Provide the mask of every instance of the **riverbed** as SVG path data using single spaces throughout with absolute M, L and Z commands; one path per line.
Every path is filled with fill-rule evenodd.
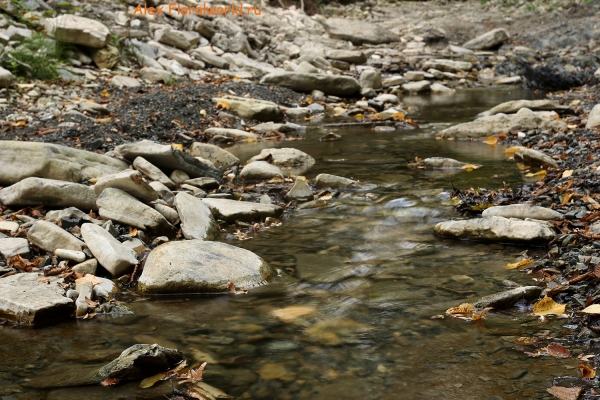
M 401 100 L 421 129 L 378 132 L 364 129 L 330 129 L 343 137 L 340 141 L 320 142 L 319 138 L 328 131 L 312 125 L 303 141 L 264 141 L 228 148 L 243 162 L 266 147 L 295 147 L 313 156 L 317 163 L 307 171 L 292 171 L 313 179 L 319 172 L 340 175 L 374 185 L 367 190 L 337 193 L 326 208 L 295 210 L 283 223 L 244 241 L 226 240 L 258 254 L 283 272 L 272 284 L 240 295 L 154 298 L 127 297 L 135 314 L 83 320 L 72 320 L 41 329 L 15 329 L 4 327 L 0 333 L 0 391 L 1 399 L 157 399 L 170 392 L 170 384 L 143 391 L 134 383 L 109 388 L 99 387 L 60 388 L 67 379 L 109 361 L 135 343 L 156 343 L 183 351 L 190 361 L 208 361 L 204 381 L 235 397 L 250 399 L 489 399 L 553 398 L 546 391 L 555 376 L 564 375 L 565 368 L 577 368 L 577 359 L 532 358 L 524 353 L 535 347 L 521 345 L 520 337 L 551 337 L 561 331 L 565 320 L 539 321 L 523 303 L 508 311 L 489 312 L 484 320 L 476 323 L 449 318 L 431 318 L 458 304 L 505 289 L 507 279 L 522 284 L 533 284 L 531 276 L 504 268 L 527 248 L 441 240 L 432 235 L 433 224 L 457 215 L 449 201 L 452 188 L 502 187 L 503 183 L 515 188 L 526 179 L 503 154 L 503 147 L 478 142 L 434 140 L 435 131 L 457 123 L 471 120 L 480 112 L 508 100 L 539 98 L 534 92 L 512 89 L 462 90 L 451 96 L 408 97 Z M 453 158 L 483 166 L 475 171 L 442 172 L 408 169 L 407 162 L 432 156 Z

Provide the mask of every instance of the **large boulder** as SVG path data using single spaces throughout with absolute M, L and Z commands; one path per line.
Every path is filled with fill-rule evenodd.
M 198 240 L 189 240 L 163 244 L 152 251 L 146 260 L 144 269 L 139 279 L 137 289 L 140 294 L 176 294 L 229 292 L 228 282 L 232 282 L 237 288 L 248 289 L 262 285 L 274 278 L 277 274 L 276 270 L 262 259 L 250 251 L 229 245 L 224 243 Z
M 186 239 L 211 240 L 216 240 L 221 236 L 216 222 L 209 208 L 198 198 L 184 192 L 180 192 L 175 197 L 175 201 L 179 217 L 181 221 L 181 229 L 183 234 Z
M 221 181 L 222 177 L 221 170 L 207 164 L 203 163 L 192 156 L 168 145 L 163 145 L 147 140 L 143 140 L 138 142 L 124 144 L 116 147 L 115 150 L 123 157 L 128 160 L 133 161 L 138 157 L 142 157 L 157 167 L 162 168 L 170 172 L 174 170 L 180 170 L 186 172 L 191 178 L 200 177 L 211 177 Z
M 131 170 L 127 170 L 116 174 L 102 177 L 96 183 L 93 188 L 96 195 L 100 195 L 105 188 L 117 188 L 135 197 L 144 202 L 150 202 L 158 199 L 158 193 L 143 179 L 142 175 L 139 171 Z
M 65 146 L 47 143 L 23 141 L 0 141 L 0 159 L 2 163 L 0 170 L 0 185 L 11 185 L 29 177 L 35 177 L 74 182 L 79 182 L 119 172 L 128 168 L 127 163 L 110 157 L 86 151 L 74 149 Z
M 62 41 L 92 48 L 101 48 L 107 45 L 110 39 L 110 30 L 102 23 L 93 19 L 72 15 L 67 14 L 54 18 L 49 18 L 44 20 L 45 31 L 49 36 Z
M 223 199 L 209 198 L 205 198 L 201 200 L 209 207 L 215 218 L 223 220 L 227 222 L 244 221 L 250 222 L 256 219 L 263 219 L 269 217 L 280 217 L 284 210 L 280 207 L 275 205 Z
M 369 44 L 382 44 L 400 41 L 400 37 L 393 33 L 383 28 L 379 25 L 371 22 L 337 18 L 329 18 L 324 22 L 324 27 L 330 38 L 349 41 L 356 45 Z
M 274 84 L 280 86 L 286 87 L 293 90 L 303 92 L 311 92 L 314 90 L 319 90 L 329 95 L 351 95 L 360 91 L 361 87 L 359 83 L 355 78 L 347 76 L 310 73 L 278 72 L 280 73 L 270 73 L 262 78 L 261 83 L 266 84 Z
M 147 230 L 159 235 L 166 235 L 170 237 L 174 236 L 176 231 L 175 227 L 168 222 L 162 214 L 151 207 L 141 202 L 129 194 L 119 189 L 113 188 L 108 188 L 103 190 L 97 201 L 100 216 L 105 219 L 129 225 L 140 229 Z
M 446 237 L 479 241 L 507 243 L 522 243 L 539 244 L 546 243 L 554 238 L 555 233 L 550 224 L 543 221 L 512 219 L 494 216 L 489 217 L 461 220 L 451 220 L 438 223 L 434 228 L 434 233 L 441 237 Z
M 499 28 L 488 32 L 473 39 L 465 43 L 462 47 L 473 50 L 483 50 L 495 48 L 499 46 L 511 37 L 505 29 Z
M 226 95 L 222 97 L 213 98 L 212 101 L 218 104 L 226 105 L 227 108 L 236 113 L 243 118 L 253 119 L 264 122 L 273 121 L 279 121 L 283 120 L 284 116 L 283 112 L 278 105 L 272 102 L 263 100 Z
M 33 206 L 42 205 L 50 207 L 74 207 L 85 210 L 96 210 L 96 195 L 91 187 L 76 183 L 58 180 L 30 177 L 1 190 L 0 191 L 0 203 L 9 206 Z
M 249 160 L 250 162 L 263 160 L 267 158 L 272 158 L 272 163 L 278 165 L 292 166 L 297 165 L 311 165 L 315 163 L 315 159 L 313 157 L 302 151 L 294 148 L 270 148 L 268 149 L 263 149 L 259 155 L 253 157 Z
M 482 214 L 483 217 L 496 216 L 507 218 L 527 219 L 526 218 L 541 220 L 552 220 L 559 221 L 564 219 L 564 215 L 554 210 L 548 208 L 526 204 L 511 204 L 513 205 L 495 206 L 485 209 Z
M 544 99 L 537 100 L 518 100 L 506 102 L 500 104 L 487 111 L 480 113 L 479 116 L 487 116 L 501 113 L 508 114 L 516 113 L 523 108 L 527 108 L 533 111 L 567 111 L 571 110 L 571 107 L 559 104 L 555 101 Z
M 134 250 L 123 245 L 106 230 L 99 226 L 91 223 L 82 224 L 81 233 L 90 251 L 97 260 L 106 270 L 110 272 L 113 277 L 119 277 L 124 274 L 130 272 L 137 263 L 136 254 Z
M 77 251 L 81 251 L 85 243 L 75 237 L 60 227 L 50 222 L 38 220 L 32 225 L 27 234 L 27 238 L 30 243 L 46 251 L 53 252 L 57 249 L 61 249 Z
M 41 282 L 37 273 L 22 273 L 0 279 L 0 317 L 28 325 L 44 325 L 68 318 L 74 310 L 73 300 L 64 296 L 64 289 L 58 284 L 64 280 L 51 277 L 46 277 L 51 281 L 50 284 Z
M 217 167 L 222 167 L 229 168 L 240 163 L 239 159 L 231 153 L 217 146 L 211 144 L 205 143 L 194 142 L 190 149 L 190 154 L 195 157 L 200 157 L 211 161 Z
M 562 130 L 567 129 L 566 123 L 555 119 L 545 117 L 544 114 L 535 113 L 528 109 L 522 109 L 515 114 L 498 114 L 479 118 L 471 122 L 459 124 L 443 130 L 436 134 L 436 138 L 477 138 L 505 134 L 509 132 L 512 128 L 518 126 L 522 130 L 540 129 L 551 130 Z

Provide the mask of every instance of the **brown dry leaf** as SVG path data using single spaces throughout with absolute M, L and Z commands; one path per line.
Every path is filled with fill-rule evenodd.
M 467 170 L 469 172 L 476 169 L 480 168 L 480 166 L 472 164 L 466 164 L 462 166 L 461 169 Z
M 217 101 L 216 108 L 218 109 L 222 109 L 229 110 L 230 108 L 230 104 L 224 101 L 219 101 L 218 103 Z
M 533 259 L 525 258 L 520 261 L 515 263 L 509 263 L 506 265 L 506 269 L 520 269 L 532 263 L 533 263 Z
M 229 281 L 226 286 L 232 293 L 236 295 L 241 294 L 246 294 L 249 292 L 246 290 L 237 291 L 233 282 Z
M 600 314 L 600 304 L 595 304 L 591 305 L 580 311 L 582 312 L 590 314 Z
M 519 337 L 514 340 L 514 343 L 520 345 L 532 345 L 536 343 L 537 343 L 537 339 L 532 337 Z
M 138 229 L 133 227 L 130 227 L 129 230 L 129 235 L 133 236 L 131 237 L 136 237 L 138 233 Z
M 566 305 L 564 304 L 559 304 L 554 301 L 551 297 L 547 297 L 534 304 L 533 309 L 534 314 L 539 316 L 551 314 L 560 315 L 564 314 Z
M 504 150 L 504 154 L 508 155 L 509 156 L 514 156 L 514 155 L 519 149 L 526 148 L 522 146 L 513 146 Z
M 566 193 L 563 197 L 561 203 L 563 205 L 568 203 L 573 195 L 575 194 L 573 193 Z
M 43 275 L 44 274 L 38 274 L 38 278 L 40 281 L 40 283 L 45 283 L 50 284 L 51 282 L 51 280 Z
M 149 388 L 153 386 L 158 382 L 167 379 L 176 374 L 187 365 L 187 360 L 181 361 L 181 363 L 171 370 L 154 375 L 141 381 L 139 387 L 140 389 L 144 389 Z
M 562 178 L 564 178 L 571 177 L 574 171 L 572 170 L 565 170 L 562 174 Z
M 204 370 L 207 364 L 207 362 L 205 362 L 201 365 L 195 370 L 193 368 L 186 374 L 180 376 L 180 378 L 186 378 L 178 383 L 181 384 L 188 382 L 193 383 L 201 382 L 202 378 L 203 370 Z
M 60 264 L 46 269 L 44 269 L 44 275 L 49 276 L 54 276 L 59 275 L 66 271 L 69 267 L 65 264 L 67 263 L 63 264 L 62 261 Z
M 493 145 L 497 144 L 498 140 L 497 138 L 491 136 L 487 138 L 488 139 L 482 142 L 489 145 Z
M 109 386 L 118 384 L 121 381 L 117 378 L 108 378 L 101 382 L 102 387 L 103 386 Z
M 475 311 L 475 306 L 469 303 L 463 303 L 458 306 L 459 307 L 454 307 L 447 310 L 446 313 L 447 315 L 464 314 L 473 314 Z
M 88 306 L 93 307 L 97 307 L 99 303 L 97 302 L 92 301 L 92 300 L 87 297 L 85 297 L 85 300 L 88 305 Z
M 316 311 L 316 307 L 312 306 L 291 306 L 280 309 L 274 310 L 273 309 L 272 314 L 273 315 L 283 321 L 283 322 L 290 323 L 294 321 L 299 317 L 310 314 Z
M 572 355 L 570 355 L 570 351 L 566 348 L 560 345 L 556 344 L 552 344 L 545 347 L 547 348 L 541 349 L 543 350 L 549 355 L 558 358 L 568 358 Z
M 82 318 L 83 320 L 90 319 L 94 318 L 96 315 L 96 313 L 92 313 L 94 312 L 90 313 L 86 313 L 86 315 Z
M 75 280 L 76 285 L 79 285 L 84 282 L 89 281 L 93 283 L 93 285 L 96 285 L 101 283 L 102 282 L 93 275 L 89 274 L 88 274 L 83 277 Z
M 473 320 L 474 321 L 481 320 L 486 312 L 493 309 L 492 307 L 486 307 L 479 313 L 475 312 L 474 311 L 472 316 Z
M 599 203 L 592 198 L 591 196 L 587 195 L 583 197 L 583 201 L 589 203 L 595 209 L 600 209 L 600 203 Z
M 570 388 L 558 386 L 553 386 L 552 388 L 548 388 L 547 391 L 554 396 L 561 400 L 577 400 L 582 391 L 581 387 Z
M 9 259 L 7 263 L 9 267 L 15 268 L 21 271 L 22 272 L 31 272 L 35 266 L 34 264 L 23 258 L 19 255 L 17 254 Z
M 354 117 L 357 119 L 361 119 L 363 118 L 363 114 L 362 113 L 358 113 L 357 115 L 356 113 Z
M 591 379 L 595 378 L 596 374 L 596 370 L 592 367 L 582 363 L 580 363 L 578 367 L 582 375 L 582 379 Z

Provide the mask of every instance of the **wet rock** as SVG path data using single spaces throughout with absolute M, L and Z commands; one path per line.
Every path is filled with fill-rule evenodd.
M 521 148 L 515 153 L 514 158 L 516 160 L 521 160 L 526 164 L 530 166 L 547 167 L 557 168 L 558 166 L 557 162 L 551 157 L 537 150 L 525 148 Z
M 540 295 L 542 291 L 542 287 L 532 286 L 523 286 L 514 289 L 482 297 L 473 304 L 479 308 L 492 307 L 497 310 L 500 309 L 509 308 L 513 306 L 518 302 L 524 299 L 530 301 L 537 299 Z
M 99 68 L 103 68 L 112 69 L 120 63 L 121 57 L 118 48 L 108 45 L 102 48 L 90 50 L 91 55 L 94 62 Z
M 146 140 L 140 142 L 124 144 L 116 147 L 115 151 L 128 160 L 133 161 L 138 157 L 142 157 L 152 164 L 160 168 L 163 168 L 169 171 L 176 170 L 181 170 L 185 172 L 192 178 L 207 176 L 212 177 L 219 181 L 223 178 L 220 170 L 203 163 L 187 153 L 184 153 L 168 145 L 163 145 Z
M 52 252 L 59 248 L 76 251 L 81 251 L 83 246 L 85 243 L 75 237 L 63 229 L 52 223 L 47 221 L 37 221 L 32 225 L 27 234 L 27 238 L 30 243 L 46 251 Z
M 365 69 L 361 74 L 359 80 L 360 85 L 362 89 L 380 89 L 382 86 L 381 73 L 374 69 Z
M 92 48 L 102 48 L 106 46 L 110 38 L 110 31 L 105 25 L 98 21 L 84 17 L 66 14 L 55 18 L 49 18 L 44 20 L 45 31 L 49 36 L 62 41 Z
M 430 87 L 431 92 L 435 94 L 453 94 L 456 92 L 455 91 L 439 83 L 432 83 Z
M 485 137 L 503 134 L 510 131 L 511 127 L 520 126 L 522 130 L 540 129 L 551 130 L 560 130 L 567 129 L 566 123 L 552 118 L 546 118 L 542 114 L 533 112 L 527 109 L 522 109 L 515 114 L 499 114 L 481 117 L 471 122 L 456 125 L 438 132 L 436 137 L 441 138 L 462 138 L 475 137 L 473 138 Z
M 400 41 L 400 38 L 395 34 L 381 27 L 380 25 L 369 22 L 338 18 L 329 18 L 323 24 L 326 31 L 330 38 L 349 41 L 355 45 L 370 44 L 382 44 Z
M 229 152 L 215 145 L 204 143 L 194 142 L 190 149 L 190 154 L 195 157 L 201 157 L 211 161 L 217 168 L 222 167 L 229 168 L 240 163 L 240 160 L 235 156 Z
M 29 245 L 27 239 L 23 238 L 15 238 L 9 237 L 7 238 L 0 238 L 0 254 L 7 260 L 16 255 L 19 255 L 25 258 L 29 258 L 30 250 Z
M 50 284 L 41 282 L 36 273 L 22 273 L 0 279 L 0 317 L 28 325 L 44 325 L 68 318 L 74 309 L 74 304 L 72 300 L 64 296 L 64 291 L 59 284 L 63 280 L 52 277 L 46 277 L 51 280 Z
M 158 194 L 148 183 L 144 181 L 141 173 L 133 170 L 126 170 L 117 174 L 105 176 L 99 179 L 93 187 L 95 194 L 100 195 L 105 188 L 114 188 L 119 189 L 135 197 L 144 202 L 150 202 L 158 199 Z
M 267 162 L 263 161 L 255 161 L 248 164 L 244 167 L 240 173 L 239 178 L 246 180 L 268 180 L 276 177 L 283 178 L 282 172 L 280 168 Z
M 11 72 L 1 67 L 0 68 L 0 87 L 4 88 L 9 87 L 13 80 L 13 76 Z
M 498 79 L 497 78 L 494 82 L 495 85 L 502 85 L 517 84 L 521 82 L 522 82 L 522 78 L 519 76 L 514 76 L 510 77 L 502 77 Z
M 236 113 L 243 118 L 255 119 L 262 122 L 275 121 L 279 121 L 283 120 L 284 116 L 283 112 L 278 105 L 272 102 L 268 101 L 227 95 L 222 97 L 212 99 L 214 103 L 223 102 L 228 104 L 230 110 Z
M 222 136 L 227 137 L 233 139 L 237 141 L 241 140 L 256 139 L 256 135 L 254 133 L 241 130 L 237 129 L 219 128 L 207 128 L 204 133 L 209 136 Z
M 0 168 L 0 185 L 11 185 L 29 177 L 52 179 L 73 182 L 79 182 L 119 172 L 128 168 L 127 164 L 119 160 L 95 153 L 70 148 L 65 146 L 40 142 L 18 141 L 0 141 L 0 158 L 2 162 L 2 168 Z
M 308 328 L 302 336 L 303 340 L 328 346 L 336 346 L 345 344 L 360 343 L 362 335 L 374 329 L 374 328 L 368 325 L 361 324 L 351 319 L 329 319 L 317 323 Z
M 310 92 L 314 90 L 319 90 L 329 95 L 350 95 L 359 92 L 361 88 L 359 82 L 354 78 L 346 76 L 309 73 L 301 74 L 303 73 L 278 72 L 280 73 L 272 73 L 265 76 L 261 79 L 261 83 L 266 84 L 273 84 L 289 88 L 290 89 L 303 92 Z
M 0 203 L 9 206 L 32 206 L 43 205 L 51 207 L 69 207 L 71 206 L 88 210 L 96 209 L 96 196 L 91 187 L 80 184 L 64 181 L 31 177 L 23 180 L 6 188 L 0 190 Z
M 511 37 L 505 29 L 499 28 L 488 32 L 473 39 L 465 43 L 462 47 L 473 50 L 483 50 L 495 48 L 499 46 Z
M 184 357 L 182 353 L 175 349 L 166 348 L 156 344 L 136 344 L 125 350 L 121 353 L 119 357 L 98 370 L 93 378 L 99 382 L 111 378 L 115 378 L 121 380 L 137 380 L 149 377 L 172 369 L 183 361 Z
M 428 169 L 462 169 L 466 165 L 473 165 L 473 164 L 464 163 L 454 159 L 442 157 L 430 157 L 417 162 L 408 164 L 410 167 L 414 167 Z M 476 167 L 480 167 L 480 165 L 474 165 Z
M 174 79 L 174 75 L 170 72 L 163 69 L 159 69 L 154 67 L 143 67 L 139 72 L 139 76 L 143 79 L 145 79 L 151 82 L 156 82 L 158 81 L 167 82 Z
M 111 188 L 106 188 L 98 198 L 97 203 L 99 209 L 99 213 L 104 219 L 111 220 L 138 228 L 144 230 L 148 229 L 158 235 L 166 235 L 170 237 L 174 236 L 176 229 L 160 213 L 149 206 L 144 204 L 132 196 L 119 189 Z
M 315 186 L 318 188 L 356 188 L 360 187 L 360 182 L 353 180 L 347 178 L 329 174 L 319 174 L 315 179 Z
M 314 197 L 312 190 L 305 180 L 301 177 L 297 177 L 295 182 L 292 188 L 286 194 L 287 198 L 292 200 L 309 201 L 313 199 Z
M 147 258 L 144 269 L 138 281 L 138 292 L 144 294 L 212 293 L 230 291 L 227 287 L 228 282 L 233 282 L 237 288 L 248 289 L 265 284 L 277 275 L 276 270 L 259 257 L 249 251 L 223 243 L 197 240 L 165 243 L 152 251 Z
M 139 171 L 146 175 L 153 180 L 161 183 L 167 187 L 171 189 L 175 189 L 175 184 L 169 179 L 167 175 L 163 173 L 160 169 L 142 157 L 136 157 L 133 162 L 134 168 Z
M 482 214 L 483 217 L 494 216 L 509 218 L 525 219 L 527 218 L 541 220 L 554 220 L 559 221 L 564 219 L 563 214 L 548 208 L 526 204 L 511 204 L 513 205 L 496 206 L 485 209 Z
M 80 263 L 72 267 L 72 270 L 84 276 L 88 274 L 93 275 L 95 275 L 97 270 L 98 262 L 95 258 L 93 258 Z
M 257 161 L 272 157 L 272 164 L 289 166 L 300 165 L 311 165 L 315 163 L 315 159 L 306 153 L 294 148 L 271 148 L 269 149 L 263 149 L 260 154 L 251 158 L 250 161 Z
M 92 294 L 94 283 L 91 281 L 81 281 L 76 285 L 76 289 L 78 296 L 75 302 L 76 314 L 77 317 L 81 317 L 85 316 L 88 312 L 89 306 L 85 298 L 92 300 Z
M 86 257 L 85 253 L 81 251 L 76 251 L 64 249 L 56 249 L 54 252 L 56 256 L 61 258 L 63 259 L 75 261 L 80 263 L 84 261 L 85 261 Z
M 361 51 L 355 50 L 332 50 L 327 53 L 326 57 L 329 59 L 343 61 L 352 64 L 360 65 L 367 62 L 367 58 L 365 54 Z
M 228 222 L 243 221 L 253 221 L 256 219 L 264 219 L 268 217 L 280 217 L 284 210 L 280 207 L 275 205 L 231 200 L 225 199 L 206 198 L 201 200 L 209 207 L 216 219 L 220 219 Z
M 186 239 L 211 240 L 216 240 L 221 236 L 215 220 L 209 208 L 198 198 L 186 193 L 181 192 L 176 195 L 175 200 L 178 214 L 181 220 L 181 227 L 183 235 Z
M 501 113 L 508 114 L 516 113 L 523 108 L 527 108 L 533 111 L 567 111 L 572 109 L 568 106 L 561 105 L 554 101 L 545 99 L 541 99 L 539 100 L 519 100 L 502 103 L 485 112 L 481 113 L 480 116 L 488 116 Z
M 586 125 L 587 130 L 588 129 L 595 128 L 595 127 L 600 126 L 600 104 L 596 104 L 593 108 L 588 117 L 588 121 Z
M 438 236 L 489 242 L 526 243 L 536 244 L 541 243 L 546 243 L 554 238 L 555 232 L 548 223 L 532 220 L 521 220 L 492 216 L 490 217 L 465 220 L 446 221 L 438 223 L 434 228 L 434 233 Z
M 81 230 L 82 236 L 90 251 L 101 265 L 114 277 L 118 277 L 131 271 L 138 261 L 137 260 L 135 251 L 123 245 L 109 233 L 101 227 L 87 223 L 82 225 Z
M 460 61 L 441 59 L 435 59 L 426 62 L 423 64 L 422 69 L 427 70 L 431 69 L 435 69 L 441 71 L 452 72 L 465 71 L 469 71 L 474 67 L 470 62 Z
M 430 82 L 425 80 L 414 82 L 409 82 L 402 85 L 402 89 L 410 93 L 421 93 L 430 91 Z

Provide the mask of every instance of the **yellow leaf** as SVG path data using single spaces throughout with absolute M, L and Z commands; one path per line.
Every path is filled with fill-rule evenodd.
M 488 137 L 486 141 L 484 141 L 482 142 L 490 145 L 494 145 L 497 144 L 498 140 L 497 138 L 493 137 Z
M 346 109 L 342 107 L 335 107 L 334 110 L 334 116 L 340 116 L 347 112 L 347 109 Z
M 583 197 L 583 201 L 589 203 L 595 209 L 600 209 L 600 204 L 591 197 L 592 196 L 587 195 Z
M 183 151 L 183 145 L 181 144 L 177 144 L 173 143 L 172 146 L 175 150 L 176 149 L 180 151 Z
M 313 101 L 312 97 L 308 97 L 306 100 L 306 103 L 310 105 L 311 103 L 312 105 Z
M 101 93 L 102 96 L 105 97 L 109 97 L 110 95 L 107 89 L 104 89 Z
M 520 146 L 513 146 L 504 150 L 504 154 L 508 155 L 509 156 L 514 156 L 515 153 L 520 149 L 526 147 Z
M 600 314 L 600 304 L 593 304 L 582 310 L 582 312 L 590 314 Z
M 524 171 L 530 169 L 531 167 L 526 165 L 522 163 L 517 162 L 516 164 L 516 168 L 520 171 Z
M 530 177 L 543 178 L 546 174 L 547 173 L 545 170 L 541 170 L 535 173 L 532 173 L 530 172 L 525 175 L 526 177 Z
M 577 99 L 578 100 L 574 100 L 569 104 L 572 105 L 577 105 L 581 103 L 581 100 Z
M 566 193 L 563 197 L 561 203 L 562 204 L 567 204 L 569 202 L 573 195 L 573 193 Z
M 530 264 L 533 263 L 533 259 L 530 259 L 526 258 L 516 263 L 509 263 L 506 265 L 506 269 L 523 269 L 520 267 L 525 267 L 525 266 Z
M 355 118 L 358 119 L 362 119 L 363 115 L 364 114 L 359 113 L 355 115 Z
M 230 108 L 230 104 L 224 101 L 218 101 L 216 105 L 217 110 L 218 109 L 223 108 L 221 109 L 229 110 Z
M 397 121 L 404 121 L 405 117 L 405 114 L 401 112 L 397 112 L 392 115 L 392 118 Z
M 462 166 L 461 169 L 467 170 L 469 172 L 476 169 L 480 168 L 480 166 L 472 164 L 466 164 Z
M 564 304 L 559 304 L 555 302 L 551 297 L 547 297 L 534 304 L 533 309 L 534 314 L 539 316 L 551 314 L 560 315 L 564 314 L 566 305 Z
M 89 178 L 89 182 L 92 184 L 95 184 L 98 180 L 100 178 L 92 178 L 90 180 Z
M 562 175 L 562 179 L 563 178 L 571 177 L 573 173 L 573 170 L 565 170 Z

